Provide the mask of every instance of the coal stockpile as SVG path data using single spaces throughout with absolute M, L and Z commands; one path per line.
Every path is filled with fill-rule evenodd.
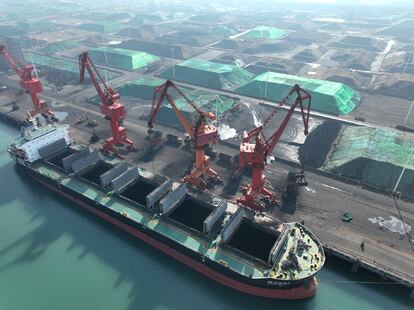
M 331 59 L 336 61 L 344 67 L 349 69 L 364 70 L 369 70 L 377 54 L 361 49 L 345 49 L 335 52 L 331 57 Z
M 265 44 L 258 45 L 253 47 L 247 47 L 247 48 L 243 50 L 243 53 L 255 55 L 255 54 L 268 53 L 274 53 L 283 52 L 294 49 L 298 46 L 297 44 L 290 42 L 285 41 L 281 42 L 277 42 Z
M 272 248 L 278 237 L 277 235 L 274 235 L 264 231 L 246 222 L 242 222 L 240 226 L 236 231 L 230 240 L 228 244 L 233 247 L 241 251 L 259 259 L 267 263 L 269 254 Z
M 209 215 L 212 211 L 212 208 L 194 201 L 190 199 L 187 199 L 171 213 L 169 217 L 185 225 L 201 232 L 203 231 L 203 224 L 205 220 Z
M 342 126 L 339 122 L 335 121 L 327 121 L 315 128 L 307 137 L 305 143 L 300 146 L 299 151 L 299 159 L 302 164 L 315 168 L 320 168 L 324 163 L 330 150 L 333 143 L 337 137 Z
M 121 195 L 144 206 L 146 205 L 146 196 L 151 193 L 151 192 L 157 188 L 157 186 L 146 182 L 141 181 L 137 181 L 139 182 L 136 182 L 131 186 L 126 189 Z
M 100 176 L 111 169 L 113 165 L 101 160 L 89 170 L 81 176 L 91 182 L 99 185 L 100 183 Z
M 61 153 L 49 159 L 48 162 L 61 168 L 63 168 L 62 160 L 67 157 L 76 152 L 76 151 L 70 148 L 67 148 Z

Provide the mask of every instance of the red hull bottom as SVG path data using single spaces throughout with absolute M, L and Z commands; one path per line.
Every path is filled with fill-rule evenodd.
M 38 181 L 59 194 L 74 202 L 85 209 L 95 214 L 101 218 L 124 230 L 145 242 L 158 249 L 195 270 L 212 279 L 224 285 L 244 293 L 261 297 L 277 299 L 288 299 L 292 300 L 297 299 L 304 299 L 314 296 L 318 285 L 315 277 L 313 277 L 307 287 L 303 286 L 289 289 L 273 289 L 257 287 L 237 281 L 222 274 L 189 257 L 170 247 L 133 228 L 126 224 L 90 206 L 86 203 L 33 176 Z

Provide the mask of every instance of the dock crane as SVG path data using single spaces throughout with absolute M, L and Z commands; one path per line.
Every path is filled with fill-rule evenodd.
M 33 76 L 34 67 L 32 64 L 24 65 L 18 62 L 9 50 L 5 45 L 0 45 L 0 51 L 7 61 L 12 69 L 16 72 L 20 79 L 20 85 L 23 90 L 30 94 L 34 107 L 29 113 L 33 117 L 40 114 L 46 118 L 56 121 L 57 120 L 54 115 L 49 109 L 45 100 L 41 99 L 39 96 L 39 94 L 43 89 L 41 81 L 36 77 Z
M 108 152 L 115 153 L 113 154 L 120 156 L 116 146 L 123 145 L 133 149 L 134 145 L 132 141 L 127 138 L 127 134 L 125 128 L 120 125 L 126 117 L 125 107 L 120 101 L 120 96 L 118 92 L 107 84 L 99 73 L 96 67 L 90 58 L 88 52 L 86 51 L 79 55 L 80 84 L 84 82 L 85 68 L 88 72 L 91 80 L 101 100 L 100 109 L 101 112 L 110 123 L 112 135 L 111 137 L 106 139 L 103 145 L 103 149 Z M 103 87 L 102 89 L 98 81 L 102 83 Z M 96 79 L 95 75 L 98 77 L 99 81 Z
M 168 80 L 165 83 L 154 89 L 151 113 L 148 123 L 149 131 L 151 131 L 158 111 L 165 98 L 167 100 L 173 109 L 178 119 L 193 142 L 195 146 L 195 165 L 191 173 L 184 177 L 184 182 L 185 182 L 203 190 L 207 188 L 207 184 L 204 178 L 207 177 L 217 182 L 221 181 L 216 171 L 215 171 L 209 167 L 209 162 L 210 158 L 205 153 L 205 147 L 214 144 L 218 141 L 218 137 L 217 128 L 211 124 L 207 124 L 207 119 L 212 121 L 216 120 L 216 116 L 209 112 L 201 111 L 172 81 Z M 198 113 L 198 117 L 194 124 L 188 121 L 176 105 L 173 98 L 168 93 L 169 88 L 172 88 Z
M 304 134 L 308 135 L 308 129 L 311 99 L 311 95 L 298 85 L 294 85 L 287 95 L 278 103 L 263 123 L 263 124 L 254 128 L 248 132 L 244 131 L 242 141 L 240 147 L 239 168 L 246 166 L 251 166 L 252 170 L 252 182 L 243 189 L 244 195 L 235 201 L 252 209 L 259 210 L 263 209 L 263 204 L 256 202 L 259 197 L 266 201 L 277 203 L 278 201 L 276 194 L 269 189 L 265 187 L 265 176 L 263 172 L 266 165 L 271 163 L 273 150 L 278 142 L 296 108 L 299 105 L 304 127 Z M 280 108 L 286 104 L 291 99 L 292 95 L 296 95 L 295 99 L 282 122 L 274 133 L 270 137 L 266 138 L 263 131 Z M 303 168 L 298 177 L 299 184 L 305 183 Z M 255 139 L 254 143 L 250 143 L 251 138 Z M 305 100 L 308 102 L 307 106 L 303 105 Z

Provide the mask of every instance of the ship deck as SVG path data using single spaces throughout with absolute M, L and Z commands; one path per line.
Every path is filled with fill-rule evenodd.
M 268 270 L 273 266 L 267 262 L 270 251 L 280 236 L 274 232 L 274 227 L 282 225 L 272 220 L 254 219 L 249 224 L 244 220 L 227 244 L 216 246 L 220 241 L 220 234 L 203 234 L 202 225 L 204 221 L 214 208 L 213 204 L 205 203 L 186 195 L 185 200 L 169 216 L 159 216 L 156 210 L 148 209 L 145 205 L 145 197 L 158 186 L 154 183 L 142 179 L 154 180 L 158 177 L 147 170 L 138 168 L 141 177 L 118 194 L 109 193 L 104 191 L 100 188 L 97 176 L 107 171 L 121 161 L 110 157 L 102 159 L 86 172 L 74 177 L 55 164 L 62 161 L 62 154 L 58 154 L 46 161 L 38 161 L 32 165 L 32 169 L 75 192 L 96 202 L 105 207 L 142 225 L 203 256 L 221 264 L 243 276 L 255 279 L 269 278 Z M 292 275 L 285 276 L 286 280 L 306 278 L 315 273 L 317 270 L 311 270 L 309 262 L 303 261 L 302 268 Z M 235 205 L 229 204 L 226 216 L 221 220 L 229 218 L 234 211 Z M 311 250 L 312 254 L 321 253 L 321 248 L 315 244 L 315 248 Z M 282 251 L 281 261 L 288 259 L 286 251 Z M 294 242 L 295 237 L 286 239 L 289 244 Z M 270 276 L 276 278 L 276 272 Z M 74 150 L 65 152 L 71 154 Z

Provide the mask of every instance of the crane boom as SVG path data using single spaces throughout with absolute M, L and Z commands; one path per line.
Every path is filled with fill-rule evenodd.
M 215 126 L 206 123 L 206 119 L 215 120 L 216 116 L 209 112 L 205 112 L 200 110 L 172 81 L 168 80 L 165 83 L 154 89 L 154 91 L 150 118 L 148 122 L 148 126 L 151 130 L 160 107 L 166 98 L 173 109 L 179 121 L 194 143 L 196 150 L 196 154 L 195 167 L 191 173 L 184 178 L 184 181 L 204 190 L 207 185 L 203 179 L 204 175 L 214 179 L 217 181 L 220 180 L 216 172 L 209 167 L 209 157 L 205 153 L 205 146 L 216 143 L 218 139 L 217 130 Z M 186 102 L 194 108 L 198 115 L 198 119 L 193 126 L 184 116 L 175 103 L 173 97 L 167 93 L 169 88 L 173 88 Z
M 40 113 L 41 114 L 46 117 L 51 117 L 51 119 L 56 120 L 53 113 L 48 109 L 46 101 L 39 97 L 39 93 L 42 92 L 43 88 L 41 81 L 37 78 L 33 77 L 32 73 L 34 69 L 32 64 L 27 65 L 23 65 L 16 60 L 15 58 L 5 45 L 0 45 L 0 51 L 10 66 L 20 78 L 20 87 L 30 94 L 34 107 L 30 112 L 30 116 L 34 116 Z
M 120 145 L 125 145 L 130 148 L 134 148 L 133 142 L 127 138 L 126 129 L 119 124 L 126 118 L 125 106 L 120 101 L 120 96 L 118 92 L 107 84 L 99 73 L 95 65 L 90 58 L 88 53 L 86 51 L 79 55 L 79 60 L 80 82 L 83 83 L 86 69 L 101 101 L 100 108 L 101 113 L 110 121 L 112 136 L 106 140 L 103 146 L 104 150 L 111 152 L 119 156 L 116 146 Z M 103 84 L 103 88 L 101 88 L 99 81 Z
M 291 106 L 281 124 L 276 131 L 266 142 L 266 156 L 268 156 L 272 153 L 274 148 L 278 142 L 294 112 L 297 106 L 299 105 L 303 123 L 304 125 L 304 134 L 307 135 L 308 133 L 308 128 L 310 112 L 310 103 L 311 97 L 309 93 L 299 87 L 299 85 L 295 85 L 289 93 L 280 103 L 278 108 L 284 105 L 289 99 L 292 94 L 296 93 L 297 96 L 294 103 Z M 306 113 L 303 105 L 303 101 L 309 99 L 309 103 L 307 107 Z M 273 110 L 276 111 L 276 109 Z
M 253 170 L 252 182 L 245 188 L 246 194 L 236 201 L 254 209 L 259 209 L 261 208 L 256 201 L 257 196 L 262 195 L 264 198 L 274 202 L 276 198 L 274 193 L 264 187 L 265 177 L 263 171 L 274 149 L 287 126 L 289 121 L 298 105 L 299 105 L 302 119 L 304 126 L 304 134 L 308 135 L 308 128 L 310 112 L 311 98 L 310 94 L 298 85 L 294 85 L 287 95 L 275 107 L 266 119 L 261 126 L 257 126 L 248 132 L 244 132 L 242 143 L 240 146 L 240 158 L 239 166 L 243 167 L 247 165 L 251 166 Z M 288 111 L 282 122 L 274 133 L 270 137 L 266 138 L 263 131 L 273 118 L 279 109 L 286 104 L 287 104 L 293 94 L 297 95 L 295 99 Z M 309 101 L 306 107 L 303 105 L 305 100 Z M 250 144 L 250 141 L 254 136 L 255 142 Z
M 187 133 L 188 133 L 193 140 L 195 140 L 196 136 L 193 128 L 189 121 L 186 119 L 176 105 L 172 97 L 168 93 L 169 87 L 173 87 L 188 103 L 191 102 L 181 90 L 171 81 L 167 80 L 165 83 L 156 88 L 155 88 L 153 96 L 153 102 L 150 116 L 150 120 L 148 122 L 148 127 L 151 128 L 153 127 L 153 123 L 161 105 L 165 98 L 167 99 L 174 111 L 177 117 Z M 193 103 L 192 106 L 196 106 Z M 195 110 L 198 112 L 198 108 Z
M 31 71 L 32 73 L 33 67 L 32 65 L 28 65 L 25 67 L 19 63 L 6 47 L 7 46 L 1 45 L 0 46 L 0 52 L 3 54 L 10 66 L 22 80 L 31 80 L 32 76 Z
M 85 67 L 88 72 L 91 80 L 103 104 L 108 105 L 115 103 L 115 101 L 120 99 L 119 93 L 114 89 L 107 85 L 107 84 L 100 74 L 95 65 L 89 56 L 88 52 L 83 52 L 79 57 L 79 61 L 80 81 L 81 85 L 84 81 Z M 103 86 L 103 90 L 99 83 L 100 81 Z M 96 75 L 99 79 L 99 81 L 96 79 Z

